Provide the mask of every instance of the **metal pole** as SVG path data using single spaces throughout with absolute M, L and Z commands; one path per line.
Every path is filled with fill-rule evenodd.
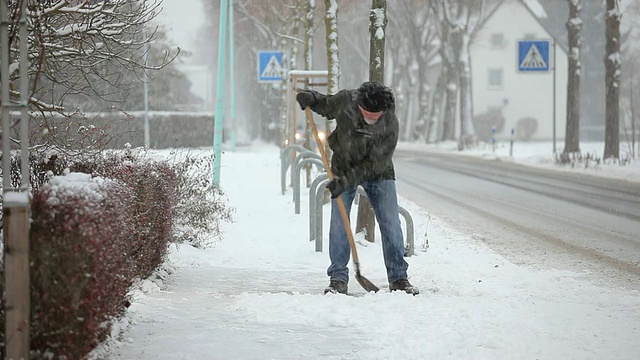
M 284 137 L 281 141 L 285 142 L 288 137 L 288 128 L 289 120 L 291 117 L 292 109 L 295 109 L 295 107 L 291 105 L 295 102 L 295 98 L 292 98 L 291 89 L 292 86 L 296 86 L 296 80 L 295 76 L 291 77 L 290 71 L 288 71 L 285 76 L 286 76 L 285 84 L 286 88 L 286 95 L 287 99 L 285 102 L 286 107 L 285 108 L 285 116 L 284 127 L 283 131 Z M 289 146 L 296 144 L 289 142 Z M 288 145 L 285 143 L 284 148 Z
M 231 140 L 231 148 L 235 153 L 236 143 L 236 130 L 235 97 L 235 81 L 234 76 L 235 72 L 234 53 L 234 19 L 233 0 L 229 0 L 229 70 L 230 92 L 230 110 L 231 132 L 230 136 Z
M 213 184 L 219 187 L 220 183 L 221 150 L 222 140 L 222 129 L 223 123 L 222 119 L 224 111 L 224 93 L 226 42 L 227 19 L 228 9 L 228 0 L 221 0 L 220 7 L 219 35 L 217 72 L 216 87 L 216 100 L 214 124 L 214 131 L 213 148 L 214 152 L 213 169 Z
M 10 122 L 9 77 L 9 53 L 8 30 L 9 23 L 8 20 L 8 10 L 6 1 L 0 1 L 0 74 L 2 101 L 2 140 L 2 163 L 5 176 L 3 176 L 3 190 L 5 192 L 11 188 L 11 176 L 7 176 L 10 172 L 11 162 L 10 164 L 11 157 Z
M 149 79 L 146 68 L 148 59 L 148 43 L 147 30 L 145 26 L 144 33 L 144 43 L 143 47 L 144 55 L 144 63 L 145 67 L 144 72 L 145 75 L 143 84 L 144 88 L 144 140 L 145 148 L 149 150 L 150 144 L 150 140 L 149 117 L 149 113 L 148 84 Z
M 20 70 L 20 106 L 21 110 L 20 133 L 21 157 L 21 171 L 22 179 L 20 189 L 25 191 L 29 189 L 30 184 L 29 167 L 29 116 L 28 112 L 29 84 L 28 71 L 29 67 L 28 52 L 27 4 L 28 0 L 22 0 L 21 16 L 19 21 L 20 25 L 19 31 L 20 37 L 19 51 L 20 59 L 19 72 Z
M 557 154 L 556 145 L 556 41 L 554 37 L 553 42 L 553 97 L 553 154 Z
M 5 322 L 4 327 L 5 353 L 6 359 L 28 359 L 30 346 L 30 286 L 29 263 L 29 204 L 28 191 L 29 187 L 28 108 L 28 57 L 27 0 L 19 2 L 21 8 L 19 23 L 19 82 L 20 100 L 18 106 L 12 102 L 9 90 L 9 67 L 11 63 L 8 36 L 10 23 L 6 1 L 0 1 L 0 63 L 2 119 L 3 167 L 5 174 L 3 178 L 3 211 L 4 259 L 3 264 L 5 272 L 4 297 Z M 21 154 L 21 193 L 11 185 L 11 157 L 10 120 L 11 110 L 15 108 L 19 108 L 21 112 L 19 137 Z
M 513 155 L 513 151 L 514 137 L 514 133 L 515 131 L 513 127 L 511 130 L 510 148 L 509 152 L 509 156 L 512 157 Z

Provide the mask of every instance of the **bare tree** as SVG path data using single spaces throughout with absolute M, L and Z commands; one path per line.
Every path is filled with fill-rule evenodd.
M 620 48 L 621 39 L 620 32 L 620 22 L 621 16 L 619 0 L 606 0 L 606 6 L 605 20 L 606 52 L 605 59 L 606 77 L 605 81 L 606 89 L 606 109 L 605 132 L 605 141 L 604 158 L 619 158 L 619 120 L 620 106 L 619 102 L 620 94 L 621 63 Z
M 144 72 L 161 69 L 173 59 L 168 52 L 156 65 L 145 63 L 142 48 L 144 44 L 152 41 L 156 32 L 153 28 L 146 37 L 142 29 L 153 20 L 159 11 L 160 0 L 122 1 L 87 1 L 49 0 L 29 3 L 27 8 L 29 27 L 29 76 L 31 80 L 29 92 L 29 107 L 39 113 L 32 121 L 48 136 L 32 137 L 31 142 L 35 149 L 45 149 L 53 147 L 67 151 L 78 139 L 78 135 L 87 135 L 82 139 L 90 141 L 84 148 L 100 149 L 99 142 L 104 140 L 104 132 L 82 131 L 84 124 L 68 121 L 62 125 L 51 121 L 54 113 L 69 114 L 65 100 L 80 96 L 95 97 L 111 102 L 125 89 L 142 80 Z M 18 70 L 19 56 L 17 50 L 17 26 L 10 25 L 10 70 L 9 79 L 0 79 L 14 83 L 19 75 Z M 17 18 L 20 7 L 19 1 L 10 1 L 8 7 L 11 18 Z M 12 86 L 11 97 L 20 97 L 18 87 Z
M 433 127 L 429 119 L 429 102 L 432 90 L 432 85 L 429 77 L 433 60 L 438 54 L 438 48 L 434 44 L 437 24 L 434 20 L 432 8 L 429 4 L 433 0 L 408 0 L 406 1 L 388 3 L 388 11 L 395 20 L 394 34 L 390 38 L 391 55 L 394 65 L 393 87 L 404 112 L 401 123 L 403 140 L 412 140 L 427 137 Z
M 305 69 L 310 70 L 313 68 L 313 44 L 314 26 L 314 22 L 315 0 L 306 0 L 306 11 L 304 24 L 305 32 L 304 49 L 304 53 Z
M 151 65 L 144 62 L 141 50 L 144 44 L 152 41 L 155 34 L 155 29 L 151 29 L 146 37 L 142 30 L 158 15 L 160 0 L 78 2 L 73 4 L 66 0 L 51 0 L 37 2 L 29 7 L 29 17 L 32 24 L 32 72 L 31 76 L 34 80 L 31 105 L 40 111 L 62 110 L 65 97 L 71 94 L 87 94 L 109 100 L 124 87 L 143 78 L 142 71 L 159 70 L 173 59 L 168 52 L 158 65 Z M 46 85 L 55 86 L 55 91 Z
M 473 104 L 471 88 L 471 60 L 469 48 L 471 36 L 483 19 L 484 13 L 485 0 L 478 0 L 474 1 L 464 0 L 457 0 L 456 13 L 454 16 L 451 12 L 451 8 L 447 4 L 448 0 L 443 0 L 445 15 L 451 27 L 451 37 L 455 59 L 458 69 L 460 92 L 460 136 L 458 140 L 458 147 L 460 150 L 475 142 L 475 133 L 473 125 Z
M 340 66 L 339 55 L 338 32 L 338 5 L 337 0 L 325 0 L 325 17 L 326 39 L 328 77 L 328 94 L 335 94 L 339 89 Z
M 386 29 L 388 20 L 386 15 L 387 11 L 387 5 L 386 0 L 372 0 L 372 5 L 369 18 L 370 20 L 370 50 L 369 73 L 369 80 L 384 84 L 385 49 Z M 356 227 L 356 231 L 359 232 L 364 230 L 366 239 L 373 242 L 375 235 L 375 218 L 373 210 L 369 201 L 365 198 L 361 198 L 358 209 L 358 214 Z
M 431 115 L 432 120 L 435 121 L 444 102 L 444 113 L 440 122 L 442 124 L 437 135 L 437 140 L 451 140 L 455 139 L 454 128 L 455 130 L 455 118 L 458 101 L 458 70 L 456 66 L 454 51 L 451 45 L 452 41 L 451 27 L 446 15 L 449 10 L 444 8 L 450 6 L 449 2 L 445 0 L 438 0 L 430 3 L 430 4 L 438 20 L 438 28 L 439 48 L 438 52 L 441 58 L 440 73 L 436 87 L 436 92 L 432 98 Z M 445 98 L 443 102 L 441 98 Z
M 580 120 L 580 85 L 581 73 L 580 54 L 582 42 L 581 33 L 582 24 L 581 15 L 582 7 L 579 0 L 568 0 L 569 10 L 569 18 L 566 24 L 568 39 L 569 52 L 568 61 L 568 79 L 567 98 L 566 129 L 564 154 L 574 153 L 580 151 L 580 134 L 579 130 Z
M 638 105 L 640 101 L 638 90 L 640 83 L 638 75 L 640 68 L 640 63 L 639 59 L 640 51 L 636 45 L 640 39 L 640 22 L 635 19 L 640 19 L 640 2 L 636 2 L 628 3 L 628 7 L 624 11 L 627 21 L 627 27 L 622 29 L 622 39 L 621 47 L 622 60 L 625 65 L 622 69 L 621 87 L 621 110 L 623 115 L 623 119 L 628 119 L 628 124 L 625 120 L 621 126 L 632 157 L 638 157 L 640 154 L 640 145 L 639 136 L 640 123 L 638 113 Z
M 304 43 L 294 29 L 299 28 L 302 12 L 297 0 L 272 1 L 236 0 L 234 9 L 236 13 L 236 58 L 240 69 L 255 69 L 255 61 L 258 51 L 265 49 L 286 49 Z M 247 116 L 256 123 L 250 125 L 248 130 L 268 141 L 280 142 L 285 138 L 288 127 L 286 123 L 286 103 L 282 93 L 275 91 L 272 85 L 256 85 L 256 76 L 254 72 L 246 71 L 239 71 L 236 80 L 246 92 L 246 96 L 239 99 L 239 105 L 258 116 Z M 217 14 L 219 6 L 219 1 L 204 1 L 205 10 L 208 15 L 206 25 L 201 31 L 201 39 L 206 40 L 218 31 Z M 208 53 L 202 61 L 213 67 L 216 55 Z M 291 62 L 292 58 L 282 60 L 286 62 Z M 280 90 L 284 89 L 281 83 Z
M 325 0 L 325 17 L 326 39 L 327 66 L 328 68 L 328 77 L 327 94 L 334 94 L 338 92 L 339 88 L 340 69 L 338 35 L 338 5 L 337 0 Z M 335 128 L 335 121 L 327 119 L 325 123 L 327 133 L 331 133 Z M 326 146 L 327 152 L 329 154 L 330 150 L 327 142 Z

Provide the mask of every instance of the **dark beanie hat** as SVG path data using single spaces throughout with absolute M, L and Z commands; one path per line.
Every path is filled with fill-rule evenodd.
M 374 112 L 385 111 L 394 106 L 395 101 L 393 93 L 391 89 L 384 85 L 376 82 L 365 82 L 357 89 L 356 96 L 356 101 L 365 111 Z

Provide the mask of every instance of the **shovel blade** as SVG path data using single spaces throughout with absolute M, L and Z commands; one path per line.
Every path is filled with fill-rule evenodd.
M 359 270 L 355 276 L 358 283 L 368 292 L 377 292 L 380 290 L 377 286 L 360 274 Z

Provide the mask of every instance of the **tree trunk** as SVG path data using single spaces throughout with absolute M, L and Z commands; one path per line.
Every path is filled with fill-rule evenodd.
M 473 125 L 473 103 L 471 89 L 471 75 L 469 45 L 469 37 L 466 33 L 462 33 L 458 36 L 461 36 L 460 53 L 457 59 L 458 60 L 458 64 L 460 91 L 460 138 L 458 144 L 459 151 L 467 147 L 474 142 L 475 133 Z
M 304 70 L 311 70 L 313 67 L 313 35 L 314 31 L 313 26 L 313 15 L 315 8 L 315 0 L 306 0 L 306 4 L 302 7 L 302 11 L 305 15 L 304 22 L 304 29 L 305 33 L 304 38 L 305 39 L 304 46 Z M 313 136 L 309 123 L 305 120 L 305 148 L 312 149 L 311 143 Z M 311 166 L 309 163 L 306 167 L 307 186 L 310 186 L 311 182 Z M 308 88 L 308 78 L 305 84 L 305 88 Z
M 440 71 L 431 103 L 431 109 L 428 122 L 426 127 L 425 138 L 425 142 L 429 143 L 431 137 L 433 125 L 440 122 L 440 113 L 442 106 L 442 101 L 445 95 L 446 85 L 446 73 L 443 67 Z M 435 141 L 439 141 L 441 134 L 437 130 L 434 137 Z
M 630 101 L 630 106 L 631 128 L 632 134 L 631 149 L 631 153 L 633 158 L 635 158 L 637 154 L 640 156 L 640 152 L 636 153 L 636 149 L 635 145 L 637 140 L 636 135 L 637 137 L 636 130 L 636 112 L 634 102 L 634 93 L 633 88 L 634 90 L 635 72 L 635 66 L 632 70 L 630 78 L 630 93 L 629 97 Z
M 384 67 L 385 45 L 387 19 L 386 8 L 386 0 L 372 0 L 372 6 L 369 18 L 370 18 L 370 62 L 369 73 L 370 81 L 375 81 L 379 83 L 384 83 Z
M 456 58 L 459 54 L 456 50 L 454 29 L 449 21 L 449 16 L 445 15 L 450 11 L 453 4 L 443 0 L 438 7 L 440 14 L 440 20 L 441 44 L 440 53 L 442 60 L 441 69 L 445 74 L 444 78 L 445 88 L 445 106 L 442 121 L 441 136 L 440 140 L 455 140 L 455 128 L 456 112 L 458 101 L 458 81 L 459 81 Z
M 606 54 L 604 59 L 606 72 L 606 77 L 605 81 L 606 89 L 606 110 L 604 159 L 613 158 L 619 159 L 619 113 L 620 109 L 619 105 L 620 89 L 621 66 L 620 45 L 620 13 L 617 0 L 606 0 L 607 9 L 605 16 Z
M 455 64 L 451 63 L 446 63 L 447 72 L 446 79 L 447 82 L 446 87 L 446 100 L 445 111 L 443 121 L 442 140 L 455 140 L 455 131 L 456 109 L 458 102 L 458 88 L 456 79 L 458 78 Z
M 337 0 L 325 0 L 325 5 L 326 11 L 325 16 L 326 38 L 327 55 L 328 77 L 327 94 L 334 94 L 338 92 L 339 88 L 339 69 L 340 69 L 338 48 L 338 7 Z M 331 120 L 326 120 L 325 124 L 327 134 L 331 133 L 335 128 L 335 121 Z M 328 155 L 331 155 L 331 150 L 329 150 L 328 142 L 324 145 Z
M 580 152 L 580 134 L 579 130 L 580 120 L 580 89 L 581 71 L 580 54 L 582 41 L 581 36 L 582 21 L 580 17 L 581 15 L 581 7 L 580 0 L 568 0 L 569 8 L 569 18 L 566 24 L 568 35 L 568 44 L 569 48 L 568 65 L 567 104 L 566 119 L 566 129 L 564 154 Z
M 314 18 L 313 16 L 315 9 L 315 0 L 307 0 L 306 9 L 306 13 L 304 25 L 305 31 L 305 44 L 304 51 L 305 65 L 305 69 L 310 70 L 313 68 L 313 38 L 314 30 L 313 26 L 314 22 Z
M 413 141 L 412 137 L 415 125 L 414 116 L 412 116 L 412 108 L 415 92 L 415 87 L 416 83 L 414 75 L 411 70 L 404 72 L 403 77 L 406 85 L 397 89 L 396 94 L 402 101 L 399 101 L 396 112 L 399 112 L 400 126 L 401 131 L 400 140 L 407 141 Z M 412 63 L 412 58 L 406 57 L 403 67 L 406 69 L 411 69 Z
M 386 0 L 372 0 L 372 5 L 370 15 L 370 53 L 369 80 L 384 83 L 384 61 L 385 39 L 385 34 L 387 22 L 386 5 Z M 365 231 L 365 238 L 372 243 L 375 239 L 375 215 L 369 201 L 364 197 L 360 197 L 356 227 L 356 232 Z
M 419 127 L 416 135 L 418 139 L 422 138 L 425 143 L 428 142 L 428 135 L 431 129 L 429 117 L 429 97 L 431 92 L 431 88 L 427 82 L 426 70 L 421 71 L 420 77 L 422 84 L 420 87 L 418 98 L 419 103 L 418 116 L 418 123 Z

